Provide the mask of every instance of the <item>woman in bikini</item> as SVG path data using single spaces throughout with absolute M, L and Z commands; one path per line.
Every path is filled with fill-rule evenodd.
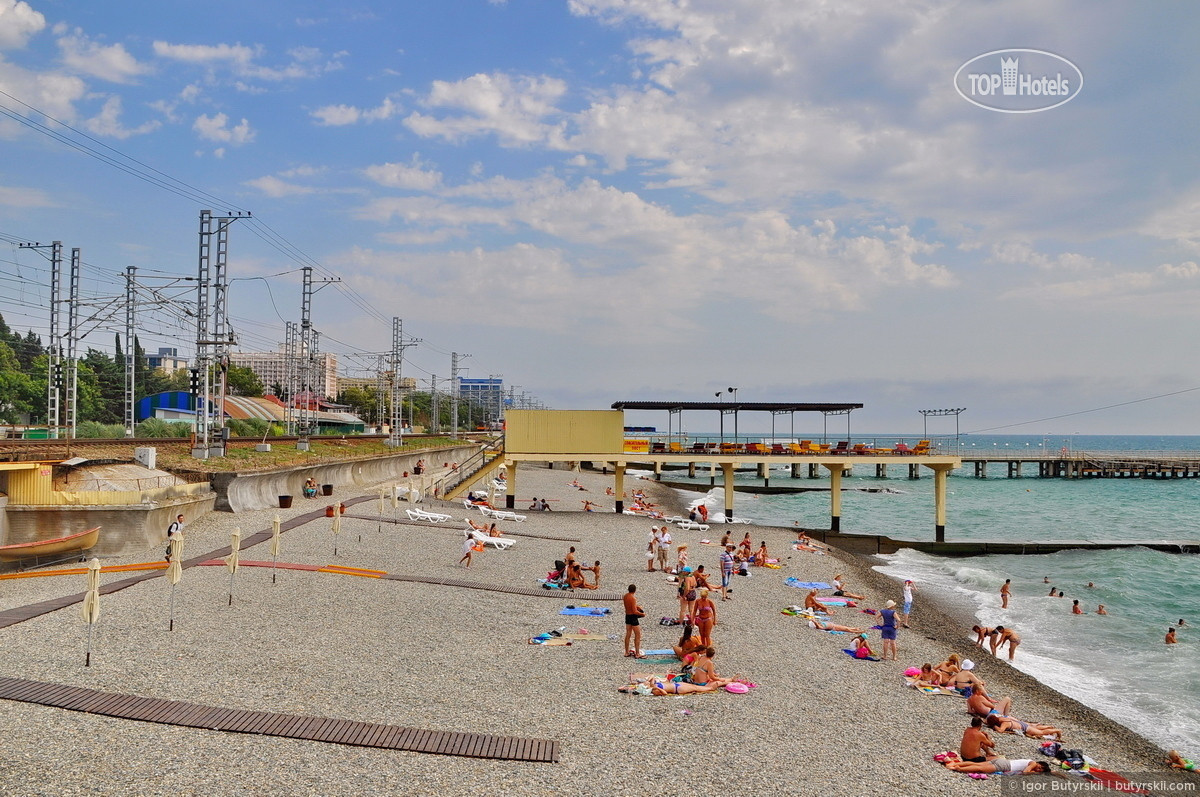
M 706 647 L 699 635 L 693 632 L 693 627 L 690 623 L 684 625 L 682 635 L 677 645 L 672 647 L 673 651 L 678 659 L 686 665 L 691 665 L 696 657 L 696 653 Z
M 762 567 L 767 565 L 769 555 L 765 541 L 760 541 L 760 548 L 754 553 L 753 560 L 753 565 Z
M 716 673 L 713 661 L 717 650 L 710 645 L 699 655 L 692 668 L 691 685 L 701 687 L 712 687 L 709 691 L 726 685 L 734 680 L 733 678 L 722 678 Z
M 690 566 L 681 569 L 678 591 L 680 604 L 679 623 L 690 622 L 693 615 L 694 605 L 698 595 L 695 579 L 692 575 Z
M 1057 740 L 1062 740 L 1062 731 L 1053 726 L 1038 723 L 1024 722 L 1014 717 L 991 714 L 985 720 L 986 725 L 1001 733 L 1011 733 L 1015 735 L 1024 735 L 1030 738 L 1043 738 L 1053 735 Z
M 711 632 L 717 620 L 717 611 L 714 603 L 710 598 L 710 590 L 704 589 L 699 591 L 699 596 L 693 606 L 693 618 L 702 641 L 705 646 L 712 646 Z
M 750 532 L 747 531 L 743 539 L 739 544 L 740 551 L 744 559 L 750 559 L 752 555 L 752 544 Z

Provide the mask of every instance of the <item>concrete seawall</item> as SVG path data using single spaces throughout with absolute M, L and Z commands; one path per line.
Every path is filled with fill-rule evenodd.
M 215 510 L 235 513 L 278 506 L 279 496 L 291 495 L 296 501 L 302 500 L 302 485 L 310 476 L 320 485 L 333 485 L 332 501 L 348 494 L 351 490 L 402 478 L 405 472 L 412 473 L 414 464 L 420 459 L 439 465 L 443 461 L 462 461 L 479 449 L 477 443 L 341 462 L 330 462 L 259 473 L 215 473 L 210 482 L 216 494 Z

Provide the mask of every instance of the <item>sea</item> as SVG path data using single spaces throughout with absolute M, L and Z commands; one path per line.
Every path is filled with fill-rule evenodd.
M 919 613 L 922 593 L 990 627 L 1000 624 L 1014 628 L 1023 638 L 1013 665 L 1055 689 L 1090 706 L 1167 749 L 1178 749 L 1189 757 L 1200 758 L 1200 557 L 1136 548 L 1117 551 L 1070 551 L 1041 555 L 992 555 L 947 559 L 909 550 L 888 556 L 875 568 L 899 580 L 912 579 L 918 587 L 913 611 Z M 1008 478 L 1004 463 L 993 463 L 986 478 L 976 478 L 971 464 L 954 471 L 948 480 L 946 539 L 952 540 L 1040 541 L 1051 540 L 1200 541 L 1200 479 L 1086 479 L 1038 478 L 1037 464 L 1025 463 L 1022 478 Z M 859 467 L 843 483 L 841 530 L 917 540 L 934 538 L 933 477 L 927 468 L 919 480 L 907 479 L 907 466 L 896 465 L 884 480 L 876 477 L 874 466 Z M 940 453 L 1097 452 L 1193 452 L 1200 457 L 1200 436 L 968 436 L 935 441 Z M 734 514 L 766 525 L 828 527 L 829 495 L 825 492 L 779 495 L 736 494 Z M 791 478 L 787 465 L 771 469 L 770 486 L 828 486 L 828 479 Z M 1012 579 L 1010 608 L 1001 610 L 999 590 L 1005 579 Z M 873 435 L 881 446 L 914 436 Z M 1176 626 L 1179 645 L 1164 644 L 1167 628 Z M 747 471 L 737 475 L 737 483 L 763 483 Z M 1072 601 L 1078 600 L 1085 614 L 1071 614 Z M 698 483 L 709 484 L 708 471 L 698 471 Z M 964 641 L 963 653 L 983 655 Z M 664 478 L 687 481 L 672 470 Z M 1051 585 L 1065 596 L 1049 597 Z M 1108 615 L 1096 614 L 1101 603 Z

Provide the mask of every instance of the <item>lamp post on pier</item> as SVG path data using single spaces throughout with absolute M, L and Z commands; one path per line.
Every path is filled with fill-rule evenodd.
M 733 410 L 734 418 L 735 446 L 738 442 L 738 426 L 737 401 L 737 395 L 738 387 L 727 387 L 728 392 L 733 394 L 733 402 L 734 406 Z

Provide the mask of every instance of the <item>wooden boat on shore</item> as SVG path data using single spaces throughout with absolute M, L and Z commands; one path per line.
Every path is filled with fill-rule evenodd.
M 0 546 L 0 561 L 13 562 L 34 557 L 50 556 L 88 550 L 97 544 L 101 527 L 100 526 L 82 532 L 57 538 Z

